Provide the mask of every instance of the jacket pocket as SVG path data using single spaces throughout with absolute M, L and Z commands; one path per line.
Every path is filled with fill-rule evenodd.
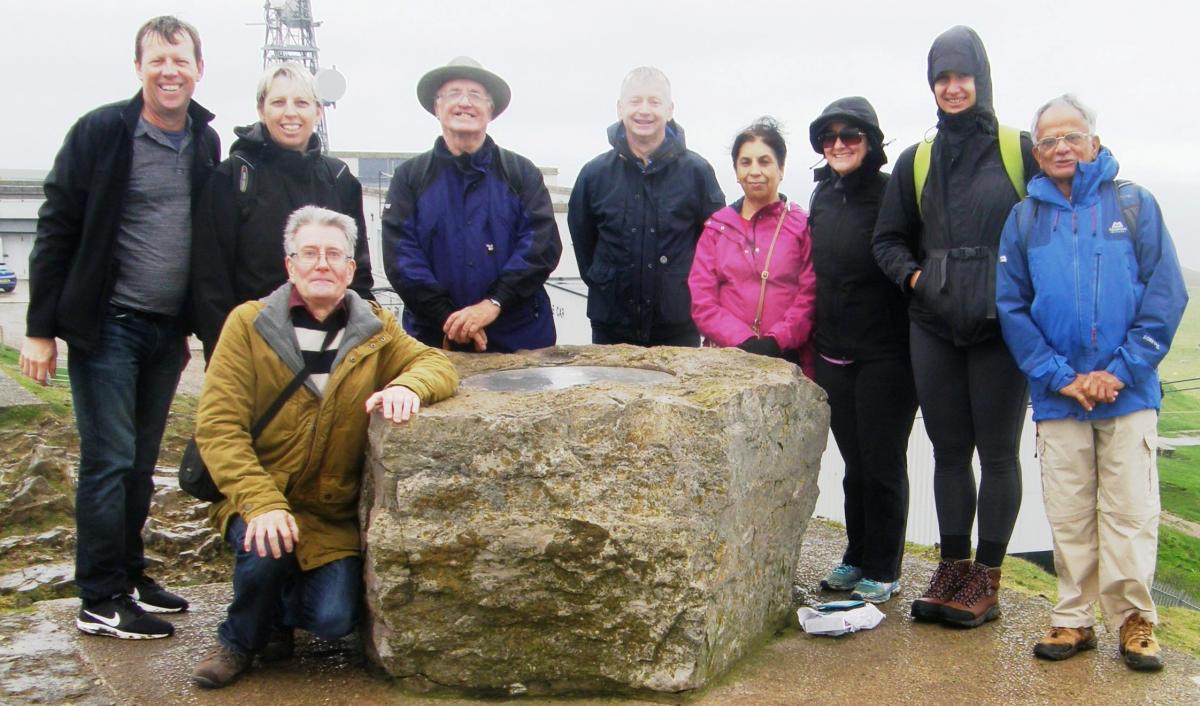
M 587 316 L 591 321 L 606 324 L 618 324 L 622 322 L 620 299 L 617 284 L 617 272 L 615 268 L 605 263 L 594 262 L 587 274 L 590 284 L 588 293 Z

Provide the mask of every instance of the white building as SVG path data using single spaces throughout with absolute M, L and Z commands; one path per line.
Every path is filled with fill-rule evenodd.
M 13 270 L 19 278 L 27 278 L 29 254 L 36 234 L 37 211 L 45 199 L 42 184 L 47 172 L 36 170 L 0 170 L 0 260 Z

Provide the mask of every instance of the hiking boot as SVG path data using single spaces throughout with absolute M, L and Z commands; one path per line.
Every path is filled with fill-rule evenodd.
M 820 585 L 823 590 L 836 591 L 852 591 L 863 577 L 863 571 L 858 567 L 842 563 L 835 567 L 821 580 Z
M 857 584 L 851 594 L 851 599 L 861 600 L 872 603 L 884 603 L 891 599 L 899 587 L 899 581 L 881 582 L 863 578 Z
M 194 667 L 191 678 L 198 686 L 209 689 L 221 688 L 229 685 L 250 667 L 252 660 L 250 656 L 238 653 L 226 647 L 220 643 L 214 648 Z
M 1000 568 L 994 568 L 975 562 L 970 565 L 962 585 L 952 598 L 942 606 L 942 621 L 947 624 L 963 627 L 976 627 L 987 621 L 995 620 L 1001 616 L 998 595 L 1001 572 Z
M 913 619 L 921 621 L 936 621 L 942 618 L 942 608 L 955 594 L 959 590 L 972 563 L 970 559 L 956 560 L 943 559 L 938 565 L 929 582 L 929 586 L 923 594 L 912 602 L 911 613 Z
M 260 660 L 265 663 L 287 660 L 293 658 L 295 642 L 294 629 L 289 627 L 277 627 L 272 629 L 266 645 L 259 654 Z
M 119 594 L 111 598 L 92 602 L 85 601 L 77 616 L 76 625 L 79 630 L 88 634 L 110 636 L 122 639 L 153 639 L 169 637 L 174 633 L 173 624 L 148 614 L 136 604 L 129 595 Z
M 1127 666 L 1132 669 L 1140 671 L 1157 671 L 1163 667 L 1163 662 L 1160 652 L 1160 648 L 1153 634 L 1153 625 L 1147 621 L 1138 613 L 1133 613 L 1125 621 L 1120 628 L 1119 633 L 1120 651 Z
M 1051 660 L 1064 660 L 1074 655 L 1078 652 L 1093 649 L 1097 646 L 1097 639 L 1093 627 L 1083 627 L 1077 628 L 1052 626 L 1046 636 L 1036 643 L 1032 652 L 1038 657 Z
M 189 606 L 188 601 L 177 595 L 168 591 L 151 578 L 143 576 L 129 589 L 129 595 L 144 611 L 152 613 L 176 613 L 186 611 Z

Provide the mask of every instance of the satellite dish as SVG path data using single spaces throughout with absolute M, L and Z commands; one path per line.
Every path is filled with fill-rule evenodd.
M 317 96 L 324 105 L 334 104 L 344 96 L 347 86 L 347 82 L 344 76 L 335 69 L 320 69 L 315 76 Z

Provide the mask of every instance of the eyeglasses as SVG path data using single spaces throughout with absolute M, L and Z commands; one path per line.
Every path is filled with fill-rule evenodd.
M 843 129 L 838 132 L 827 132 L 821 135 L 821 144 L 823 149 L 830 149 L 834 147 L 839 138 L 842 142 L 845 147 L 855 147 L 861 144 L 866 135 L 863 131 L 857 128 L 849 127 Z
M 1065 142 L 1070 148 L 1077 149 L 1083 147 L 1092 136 L 1092 135 L 1080 132 L 1073 132 L 1055 137 L 1047 137 L 1040 140 L 1036 143 L 1037 149 L 1044 154 L 1049 154 L 1055 150 L 1060 140 Z
M 437 98 L 453 103 L 457 103 L 465 96 L 470 104 L 479 105 L 490 101 L 490 97 L 485 93 L 475 90 L 470 90 L 464 91 L 460 89 L 455 89 L 443 93 L 437 94 Z
M 330 268 L 339 268 L 345 264 L 347 260 L 347 254 L 337 249 L 328 249 L 323 251 L 317 248 L 305 248 L 296 253 L 288 253 L 292 258 L 305 268 L 314 268 L 323 256 L 325 261 Z

